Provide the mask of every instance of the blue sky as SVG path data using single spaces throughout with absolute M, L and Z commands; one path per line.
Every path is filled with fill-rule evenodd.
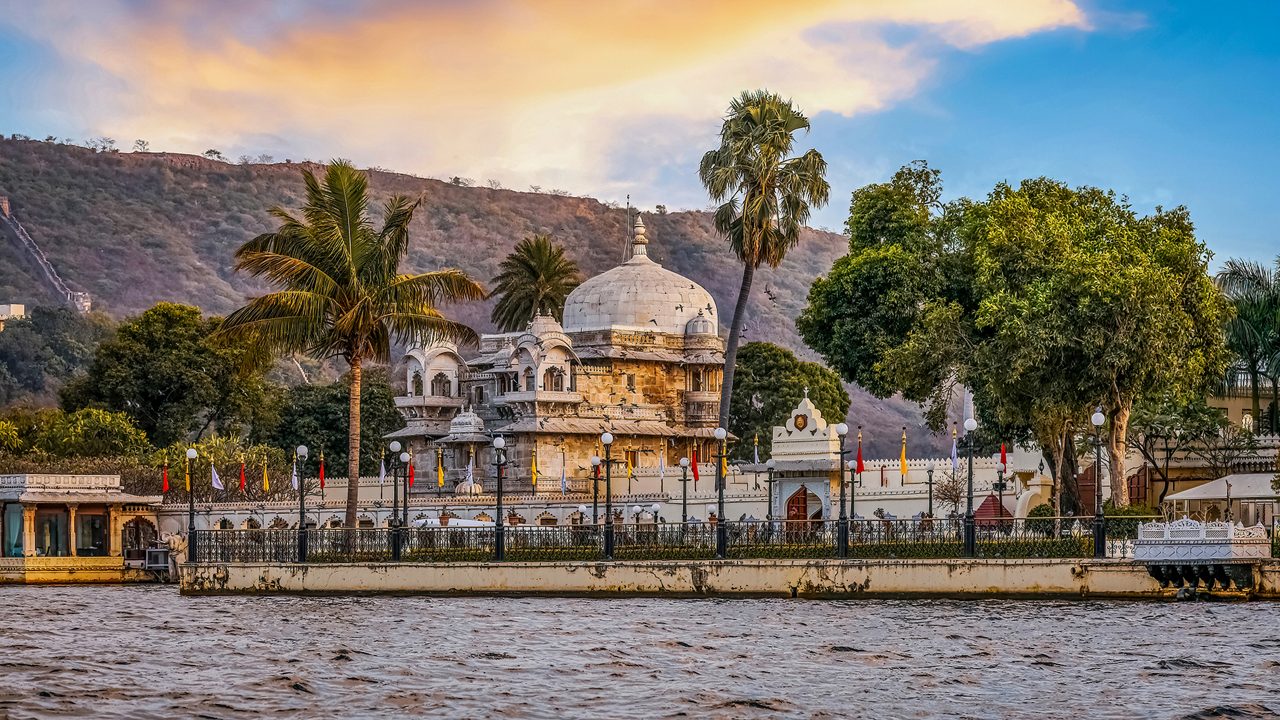
M 792 96 L 814 119 L 810 139 L 831 163 L 832 203 L 815 215 L 814 225 L 841 228 L 852 188 L 886 178 L 900 165 L 919 158 L 942 170 L 948 196 L 982 197 L 998 181 L 1043 175 L 1126 193 L 1139 210 L 1185 203 L 1218 261 L 1231 257 L 1271 258 L 1280 253 L 1274 168 L 1280 165 L 1280 2 L 1169 2 L 918 0 L 815 3 L 795 6 L 782 18 L 772 2 L 708 2 L 690 9 L 638 2 L 621 9 L 579 5 L 569 10 L 502 0 L 467 3 L 279 3 L 274 6 L 161 4 L 127 0 L 34 3 L 0 0 L 0 131 L 40 137 L 114 136 L 124 148 L 145 136 L 155 150 L 198 152 L 214 146 L 228 154 L 320 159 L 337 156 L 422 175 L 493 178 L 519 190 L 533 184 L 616 201 L 629 194 L 643 206 L 700 207 L 707 203 L 695 177 L 697 157 L 714 141 L 718 113 L 739 89 L 761 85 Z M 339 92 L 355 94 L 351 113 L 325 99 Z

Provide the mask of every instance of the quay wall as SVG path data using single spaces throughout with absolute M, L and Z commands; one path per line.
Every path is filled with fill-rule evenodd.
M 1006 560 L 949 559 L 945 560 L 752 560 L 520 563 L 271 564 L 261 563 L 190 564 L 179 566 L 181 592 L 188 595 L 221 594 L 508 594 L 512 595 L 730 597 L 869 598 L 880 597 L 971 597 L 1172 598 L 1177 590 L 1161 588 L 1141 564 L 1118 560 L 1068 560 L 1046 559 Z M 1280 597 L 1280 571 L 1272 571 L 1268 586 L 1275 597 Z

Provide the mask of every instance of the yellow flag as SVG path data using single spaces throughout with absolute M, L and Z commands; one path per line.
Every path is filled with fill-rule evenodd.
M 902 435 L 902 440 L 900 460 L 900 471 L 902 476 L 904 477 L 908 474 L 907 453 L 906 447 L 907 445 L 907 440 L 906 431 L 904 427 Z
M 192 492 L 191 491 L 190 460 L 186 463 L 185 476 L 185 488 L 188 493 Z
M 628 478 L 633 477 L 633 466 L 630 451 L 624 453 L 626 464 L 626 470 Z
M 444 473 L 442 463 L 442 449 L 437 448 L 437 477 L 438 487 L 444 487 Z
M 263 468 L 262 478 L 263 482 L 263 489 L 264 493 L 269 492 L 269 481 L 268 476 L 267 467 L 264 463 Z
M 535 487 L 537 482 L 537 453 L 536 446 L 532 449 L 531 456 L 531 469 L 532 481 Z

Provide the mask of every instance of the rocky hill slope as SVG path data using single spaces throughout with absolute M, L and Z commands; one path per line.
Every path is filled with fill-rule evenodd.
M 267 211 L 274 205 L 297 208 L 302 190 L 298 163 L 230 164 L 190 155 L 159 153 L 100 153 L 76 146 L 20 140 L 0 140 L 0 195 L 9 197 L 13 213 L 40 245 L 71 289 L 89 291 L 96 307 L 118 317 L 136 313 L 163 299 L 195 304 L 212 313 L 226 313 L 263 287 L 232 272 L 232 251 L 245 240 L 272 227 Z M 370 174 L 372 191 L 378 201 L 396 192 L 424 198 L 415 219 L 407 265 L 413 271 L 456 265 L 484 280 L 495 276 L 499 261 L 522 236 L 547 232 L 563 243 L 588 276 L 599 273 L 622 260 L 628 235 L 626 210 L 587 198 L 458 185 L 375 169 Z M 780 268 L 758 272 L 743 340 L 768 340 L 813 357 L 795 333 L 794 319 L 803 306 L 810 282 L 846 250 L 843 236 L 810 230 Z M 653 259 L 703 285 L 713 294 L 722 313 L 732 312 L 741 270 L 704 211 L 645 214 Z M 919 427 L 919 415 L 913 404 L 873 399 L 855 387 L 851 416 L 866 427 L 885 428 L 884 448 L 878 441 L 871 448 L 894 455 L 897 426 Z M 54 302 L 32 266 L 10 242 L 0 243 L 0 302 Z M 488 331 L 488 302 L 453 308 L 451 314 L 479 329 Z

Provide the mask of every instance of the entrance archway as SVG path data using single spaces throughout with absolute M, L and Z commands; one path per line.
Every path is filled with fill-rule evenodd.
M 785 532 L 790 539 L 794 541 L 801 540 L 815 533 L 820 525 L 823 518 L 823 506 L 821 498 L 810 491 L 805 485 L 801 485 L 785 502 L 786 512 Z

